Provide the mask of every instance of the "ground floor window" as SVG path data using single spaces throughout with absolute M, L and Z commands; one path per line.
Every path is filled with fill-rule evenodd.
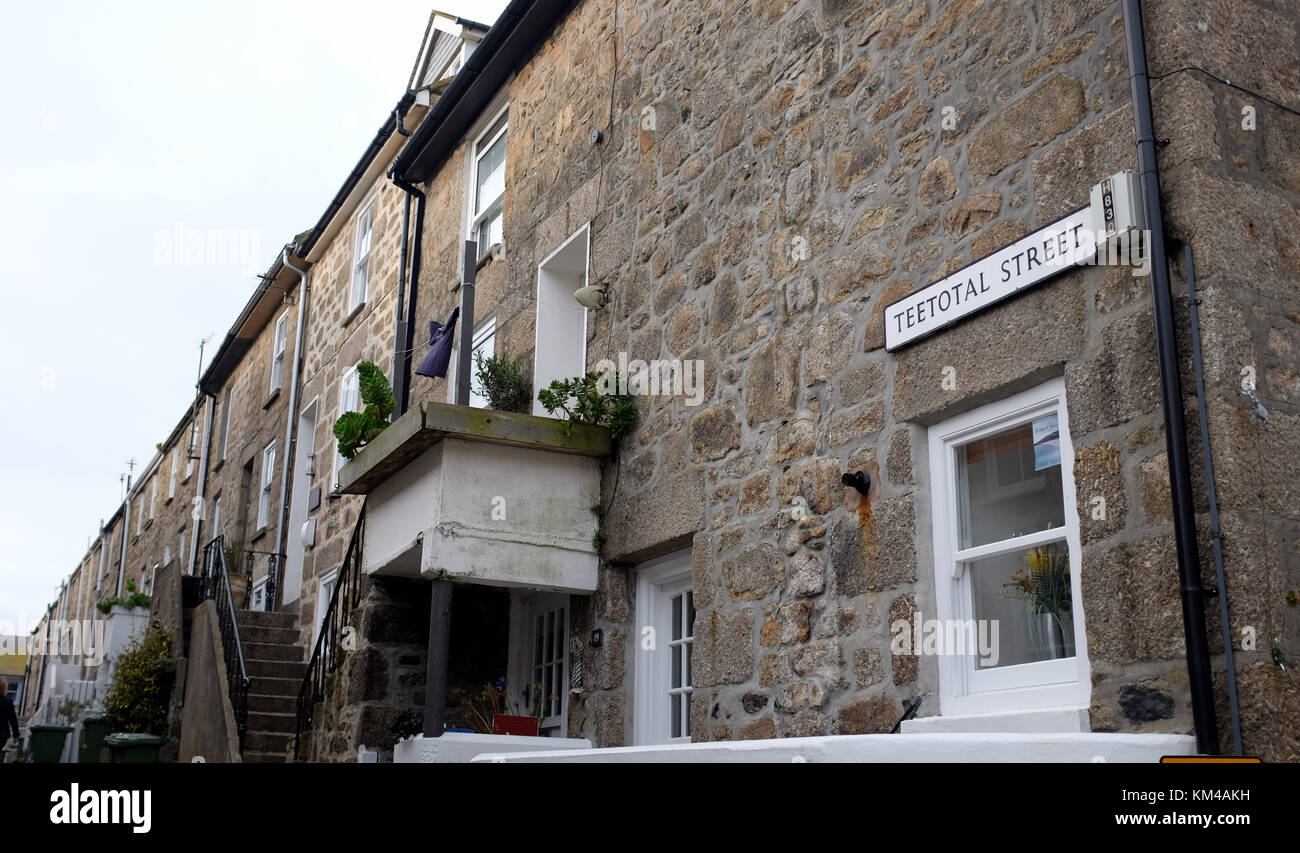
M 929 431 L 937 617 L 933 624 L 914 614 L 911 636 L 901 644 L 906 653 L 938 654 L 941 683 L 941 713 L 952 714 L 1023 710 L 1087 704 L 1090 688 L 1080 589 L 1080 552 L 1072 453 L 1063 380 L 1058 379 L 935 425 Z
M 635 661 L 634 737 L 636 744 L 690 742 L 690 709 L 692 689 L 692 658 L 695 614 L 689 550 L 638 566 L 637 607 L 637 626 Z

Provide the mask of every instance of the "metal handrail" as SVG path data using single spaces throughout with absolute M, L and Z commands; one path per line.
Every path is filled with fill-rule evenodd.
M 338 663 L 337 651 L 346 622 L 358 604 L 364 536 L 365 510 L 363 506 L 356 522 L 343 562 L 338 571 L 333 591 L 323 618 L 297 701 L 294 744 L 294 759 L 300 758 L 301 735 L 312 723 L 315 704 L 324 699 L 327 678 L 335 671 Z
M 205 545 L 202 580 L 203 598 L 213 600 L 216 606 L 227 675 L 229 696 L 234 711 L 241 752 L 247 727 L 248 693 L 251 681 L 248 675 L 236 618 L 236 610 L 229 582 L 227 565 L 225 557 L 223 536 L 219 535 Z

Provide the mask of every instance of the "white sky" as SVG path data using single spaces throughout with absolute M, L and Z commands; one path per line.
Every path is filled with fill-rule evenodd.
M 210 357 L 282 244 L 315 223 L 403 92 L 432 7 L 491 25 L 508 0 L 385 0 L 369 3 L 254 1 L 100 3 L 47 0 L 6 6 L 0 80 L 0 362 L 6 374 L 0 382 L 0 632 L 29 630 L 84 554 L 99 525 L 121 504 L 120 476 L 133 456 L 140 472 L 193 398 L 200 338 L 211 336 L 205 357 Z M 234 231 L 249 258 L 167 259 L 176 228 L 207 233 Z

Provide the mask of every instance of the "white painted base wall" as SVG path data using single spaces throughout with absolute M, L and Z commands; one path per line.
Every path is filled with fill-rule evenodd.
M 1090 763 L 1156 763 L 1164 755 L 1195 755 L 1195 739 L 1188 735 L 1072 733 L 1034 734 L 985 733 L 937 733 L 927 734 L 865 735 L 778 739 L 596 749 L 577 751 L 496 752 L 478 755 L 473 761 L 618 763 L 656 762 L 667 763 L 931 763 Z
M 590 741 L 582 739 L 495 735 L 472 733 L 448 732 L 437 738 L 429 738 L 419 735 L 397 743 L 394 750 L 394 763 L 466 763 L 485 753 L 500 755 L 526 751 L 535 753 L 541 750 L 563 754 L 569 751 L 591 749 Z

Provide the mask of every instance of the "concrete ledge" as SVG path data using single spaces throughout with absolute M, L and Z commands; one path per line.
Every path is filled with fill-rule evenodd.
M 593 457 L 605 457 L 611 452 L 612 440 L 606 427 L 575 424 L 567 436 L 564 430 L 565 421 L 555 419 L 441 403 L 423 402 L 396 420 L 339 471 L 339 492 L 347 494 L 367 494 L 431 446 L 446 437 Z
M 497 756 L 521 751 L 536 752 L 540 750 L 562 754 L 576 750 L 591 750 L 590 740 L 582 739 L 495 735 L 458 732 L 448 732 L 437 738 L 430 738 L 418 735 L 397 743 L 394 748 L 394 763 L 465 763 L 486 752 Z
M 1097 733 L 1019 734 L 991 733 L 973 734 L 937 733 L 933 734 L 861 735 L 779 739 L 597 749 L 569 752 L 559 750 L 485 753 L 474 758 L 475 762 L 690 763 L 1074 763 L 1157 763 L 1162 755 L 1195 755 L 1195 738 L 1185 735 L 1157 734 L 1105 734 Z
M 1062 707 L 1028 711 L 922 717 L 904 721 L 900 728 L 903 734 L 948 732 L 953 733 L 1086 733 L 1092 731 L 1087 708 Z

